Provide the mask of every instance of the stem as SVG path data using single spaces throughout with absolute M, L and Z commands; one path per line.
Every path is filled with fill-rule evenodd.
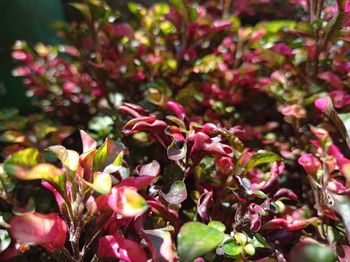
M 92 262 L 99 262 L 100 260 L 100 258 L 95 254 L 91 261 Z
M 320 43 L 320 49 L 318 50 L 325 50 L 326 47 L 328 42 L 332 36 L 340 22 L 341 22 L 341 13 L 339 10 L 332 18 L 329 23 L 326 29 L 325 34 L 325 35 Z
M 80 257 L 79 261 L 83 261 L 84 258 L 86 254 L 86 252 L 90 247 L 96 238 L 101 232 L 101 229 L 99 229 L 94 233 L 89 242 L 86 243 L 82 249 L 82 251 L 80 253 Z

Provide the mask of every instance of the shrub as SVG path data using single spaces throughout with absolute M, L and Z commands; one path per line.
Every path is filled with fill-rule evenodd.
M 71 4 L 82 13 L 83 21 L 57 27 L 68 44 L 55 46 L 39 44 L 33 48 L 20 41 L 14 47 L 13 58 L 22 62 L 13 73 L 23 77 L 29 92 L 46 115 L 64 124 L 90 130 L 91 135 L 81 130 L 81 143 L 74 134 L 69 137 L 70 150 L 60 145 L 73 130 L 53 141 L 38 137 L 37 143 L 24 143 L 32 132 L 22 127 L 12 126 L 10 117 L 4 120 L 7 131 L 0 137 L 12 137 L 2 142 L 13 142 L 18 145 L 6 151 L 1 180 L 7 211 L 3 213 L 3 259 L 36 251 L 57 260 L 80 261 L 118 259 L 124 261 L 216 261 L 220 260 L 287 261 L 345 261 L 349 255 L 350 226 L 349 215 L 349 161 L 347 152 L 350 145 L 349 129 L 348 58 L 348 1 L 218 1 L 174 1 L 159 3 L 147 8 L 135 3 L 127 3 L 133 18 L 129 23 L 124 21 L 102 1 L 90 0 Z M 51 192 L 56 202 L 56 207 L 38 206 L 37 201 L 18 201 L 18 190 L 24 181 L 46 193 Z M 260 14 L 270 13 L 270 21 Z M 269 5 L 289 8 L 274 9 Z

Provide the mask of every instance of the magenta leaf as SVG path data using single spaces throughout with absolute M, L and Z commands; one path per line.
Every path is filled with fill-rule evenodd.
M 97 253 L 100 258 L 108 258 L 119 259 L 123 261 L 130 262 L 137 262 L 135 261 L 146 262 L 147 258 L 145 251 L 141 248 L 139 244 L 131 240 L 123 238 L 118 234 L 109 235 L 99 238 L 98 252 Z
M 168 101 L 167 104 L 168 108 L 175 113 L 175 114 L 179 119 L 184 120 L 186 116 L 186 114 L 185 110 L 182 105 L 176 102 L 172 101 Z

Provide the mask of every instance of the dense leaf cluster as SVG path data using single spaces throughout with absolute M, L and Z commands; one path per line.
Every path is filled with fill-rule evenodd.
M 347 1 L 301 0 L 281 1 L 273 0 L 171 1 L 146 8 L 133 2 L 127 3 L 132 19 L 126 22 L 102 0 L 88 0 L 71 4 L 81 13 L 82 21 L 55 25 L 67 44 L 54 46 L 39 44 L 32 46 L 20 41 L 15 44 L 12 55 L 19 63 L 13 74 L 21 77 L 40 113 L 23 117 L 15 110 L 0 111 L 1 165 L 0 258 L 29 260 L 34 256 L 43 261 L 50 259 L 61 261 L 181 261 L 348 261 L 350 254 L 350 167 L 349 104 L 350 41 L 349 19 L 350 5 Z

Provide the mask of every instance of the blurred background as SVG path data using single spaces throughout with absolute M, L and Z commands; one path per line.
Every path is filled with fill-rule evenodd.
M 53 24 L 57 22 L 67 22 L 82 19 L 81 14 L 75 9 L 68 4 L 76 1 L 66 0 L 12 0 L 10 1 L 0 1 L 0 108 L 13 107 L 19 108 L 22 111 L 31 110 L 29 98 L 25 94 L 25 90 L 22 84 L 22 79 L 17 77 L 13 77 L 12 73 L 15 63 L 11 57 L 11 50 L 12 46 L 16 40 L 24 40 L 30 44 L 34 44 L 40 42 L 47 44 L 55 44 L 61 41 L 56 35 Z M 131 17 L 127 7 L 128 0 L 107 1 L 112 7 L 120 12 L 121 18 L 126 20 Z M 157 1 L 151 0 L 140 0 L 134 1 L 142 4 L 148 7 Z

